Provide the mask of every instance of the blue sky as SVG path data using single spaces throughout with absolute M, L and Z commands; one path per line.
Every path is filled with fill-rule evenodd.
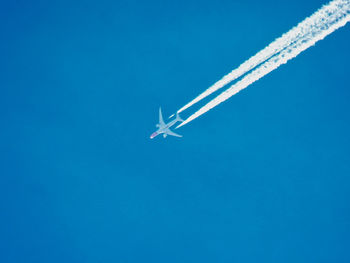
M 349 62 L 350 26 L 342 28 L 289 62 L 206 114 L 178 130 L 185 137 L 148 140 L 158 120 L 158 107 L 162 105 L 164 116 L 170 114 L 327 2 L 319 0 L 301 1 L 106 1 L 17 1 L 1 2 L 0 83 L 0 153 L 1 157 L 0 176 L 0 262 L 296 262 L 349 262 L 350 228 L 349 186 L 350 182 Z M 193 112 L 195 108 L 184 112 L 184 118 Z

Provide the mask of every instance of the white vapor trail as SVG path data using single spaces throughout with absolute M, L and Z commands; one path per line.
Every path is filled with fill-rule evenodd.
M 339 11 L 346 3 L 342 0 L 335 0 L 324 6 L 320 10 L 304 20 L 290 30 L 286 33 L 281 36 L 271 43 L 266 47 L 255 55 L 243 63 L 236 69 L 226 75 L 220 80 L 214 84 L 194 99 L 185 105 L 177 111 L 179 113 L 190 107 L 199 101 L 213 93 L 219 89 L 223 87 L 234 80 L 242 76 L 262 63 L 294 42 L 299 38 L 304 36 L 306 34 L 325 16 L 331 16 Z
M 350 0 L 334 0 L 325 6 L 308 18 L 306 20 L 310 21 L 311 17 L 313 22 L 307 23 L 309 27 L 304 27 L 300 33 L 292 42 L 285 38 L 286 44 L 280 43 L 284 48 L 276 52 L 272 55 L 263 63 L 254 70 L 248 74 L 242 79 L 223 92 L 185 120 L 175 128 L 178 128 L 184 125 L 198 117 L 232 96 L 277 68 L 283 64 L 287 63 L 291 59 L 295 57 L 303 51 L 312 46 L 318 41 L 323 39 L 330 34 L 350 21 Z

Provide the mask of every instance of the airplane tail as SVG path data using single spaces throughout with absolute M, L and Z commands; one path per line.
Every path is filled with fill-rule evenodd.
M 183 122 L 184 120 L 180 117 L 179 113 L 176 113 L 176 120 Z

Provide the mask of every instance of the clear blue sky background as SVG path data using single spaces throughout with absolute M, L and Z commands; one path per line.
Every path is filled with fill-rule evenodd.
M 327 2 L 322 0 L 273 1 L 269 0 L 221 1 L 107 1 L 30 1 L 1 1 L 0 8 L 0 119 L 0 262 L 88 262 L 153 262 L 300 262 L 350 262 L 350 139 L 349 68 L 350 24 L 338 31 L 210 112 L 177 131 L 185 137 L 149 140 L 149 136 L 155 129 L 159 105 L 167 116 Z M 184 113 L 184 117 L 192 113 L 192 109 Z

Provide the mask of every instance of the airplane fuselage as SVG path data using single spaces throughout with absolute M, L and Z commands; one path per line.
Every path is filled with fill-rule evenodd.
M 165 133 L 167 129 L 172 127 L 178 120 L 176 119 L 173 120 L 168 123 L 164 125 L 166 126 L 161 126 L 159 123 L 158 126 L 159 127 L 157 131 L 153 133 L 152 134 L 150 137 L 152 139 L 158 135 L 161 134 Z

